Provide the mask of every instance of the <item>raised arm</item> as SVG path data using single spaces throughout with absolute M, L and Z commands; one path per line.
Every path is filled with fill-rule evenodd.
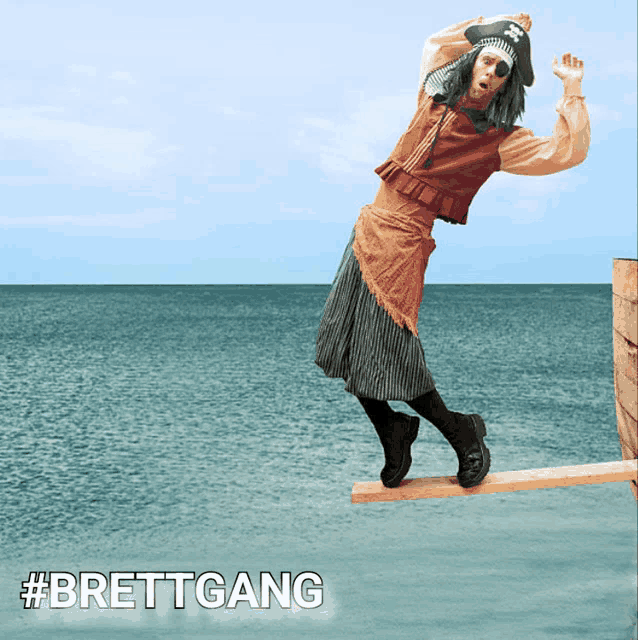
M 510 173 L 524 175 L 549 175 L 576 166 L 584 161 L 588 152 L 591 135 L 589 118 L 581 86 L 584 70 L 583 61 L 567 53 L 562 56 L 561 65 L 554 57 L 553 72 L 563 81 L 564 93 L 556 107 L 559 116 L 552 136 L 538 137 L 529 129 L 521 128 L 509 136 L 500 146 L 501 170 Z
M 425 43 L 422 56 L 418 86 L 420 90 L 428 73 L 441 67 L 471 50 L 472 44 L 465 38 L 464 33 L 468 27 L 478 24 L 488 24 L 502 20 L 511 20 L 517 22 L 528 32 L 531 28 L 532 22 L 529 15 L 522 13 L 513 16 L 501 15 L 486 20 L 482 16 L 459 23 L 442 30 L 428 38 Z

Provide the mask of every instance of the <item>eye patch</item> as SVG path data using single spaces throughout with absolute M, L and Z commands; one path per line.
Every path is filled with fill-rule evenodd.
M 495 71 L 497 77 L 502 77 L 506 76 L 509 72 L 510 71 L 509 66 L 505 61 L 500 61 L 497 65 Z

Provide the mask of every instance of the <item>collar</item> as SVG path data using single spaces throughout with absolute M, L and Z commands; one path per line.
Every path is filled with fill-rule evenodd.
M 461 110 L 469 117 L 473 124 L 477 134 L 481 134 L 486 132 L 490 125 L 489 124 L 484 110 L 474 109 L 462 106 Z
M 488 107 L 493 97 L 484 98 L 480 99 L 474 99 L 470 98 L 466 93 L 459 101 L 459 105 L 468 109 L 483 111 Z
M 488 130 L 489 126 L 485 113 L 485 110 L 489 104 L 489 101 L 472 99 L 465 95 L 461 99 L 455 109 L 463 111 L 470 119 L 474 126 L 476 133 L 481 134 Z M 447 104 L 445 96 L 439 93 L 434 96 L 434 102 Z

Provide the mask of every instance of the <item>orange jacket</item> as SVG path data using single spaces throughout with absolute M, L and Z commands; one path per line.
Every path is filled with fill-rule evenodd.
M 430 152 L 445 106 L 434 101 L 431 97 L 421 91 L 419 107 L 407 130 L 400 139 L 388 160 L 375 169 L 376 173 L 392 188 L 418 202 L 443 220 L 454 223 L 466 224 L 468 211 L 472 199 L 491 174 L 500 169 L 499 145 L 512 133 L 491 127 L 484 133 L 477 133 L 472 121 L 459 104 L 448 110 L 441 124 L 437 141 L 430 156 Z M 431 166 L 425 168 L 424 164 L 429 155 L 432 162 Z

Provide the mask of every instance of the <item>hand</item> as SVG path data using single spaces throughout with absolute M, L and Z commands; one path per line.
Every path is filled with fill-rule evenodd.
M 520 24 L 526 32 L 530 32 L 532 25 L 532 21 L 530 15 L 523 13 L 521 13 L 514 17 L 516 21 Z
M 499 15 L 487 20 L 481 19 L 481 23 L 486 24 L 491 24 L 491 23 L 505 20 L 506 21 L 513 21 L 518 23 L 524 30 L 524 31 L 529 32 L 532 26 L 532 22 L 531 18 L 528 14 L 520 13 L 512 16 L 508 15 Z
M 583 60 L 572 56 L 571 53 L 565 53 L 562 57 L 562 62 L 560 66 L 555 55 L 554 58 L 552 67 L 553 69 L 553 73 L 566 83 L 573 83 L 580 82 L 584 75 L 584 64 Z

